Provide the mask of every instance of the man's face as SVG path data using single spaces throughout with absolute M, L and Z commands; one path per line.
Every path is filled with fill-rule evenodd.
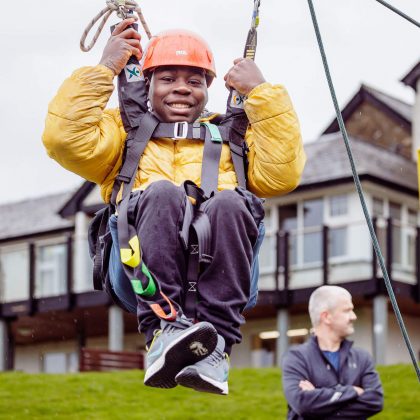
M 204 70 L 194 67 L 168 66 L 166 67 L 158 67 L 153 73 L 150 85 L 149 94 L 149 98 L 154 114 L 163 122 L 194 122 L 201 114 L 206 104 L 208 99 L 206 79 Z
M 328 320 L 331 330 L 339 337 L 343 339 L 350 335 L 354 332 L 354 328 L 353 323 L 357 318 L 354 312 L 354 307 L 352 303 L 351 297 L 344 295 L 337 297 L 335 309 L 329 311 L 326 319 Z

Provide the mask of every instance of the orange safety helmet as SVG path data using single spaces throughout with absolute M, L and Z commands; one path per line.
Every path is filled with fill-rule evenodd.
M 143 70 L 146 74 L 155 68 L 161 66 L 167 66 L 171 65 L 178 66 L 189 66 L 201 68 L 206 71 L 208 87 L 216 75 L 216 71 L 213 54 L 209 46 L 205 40 L 193 32 L 186 30 L 176 29 L 162 32 L 152 37 L 146 49 L 145 58 L 143 64 Z

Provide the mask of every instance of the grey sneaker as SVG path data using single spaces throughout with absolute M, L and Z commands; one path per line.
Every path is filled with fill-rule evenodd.
M 193 364 L 203 359 L 213 352 L 217 343 L 217 333 L 212 324 L 205 322 L 201 322 L 194 324 L 185 319 L 178 319 L 173 322 L 161 321 L 161 330 L 157 331 L 146 356 L 146 371 L 144 379 L 144 384 L 148 386 L 162 388 L 172 388 L 176 386 L 175 376 L 186 366 Z
M 228 388 L 229 356 L 224 351 L 225 345 L 225 341 L 223 337 L 218 334 L 218 340 L 216 348 L 210 356 L 190 366 L 188 366 L 181 370 L 175 378 L 176 382 L 180 385 L 194 389 L 197 391 L 213 393 L 224 395 L 228 395 Z

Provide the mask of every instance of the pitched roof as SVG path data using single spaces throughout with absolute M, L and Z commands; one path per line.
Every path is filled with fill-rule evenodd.
M 95 187 L 95 184 L 89 181 L 84 181 L 80 187 L 70 196 L 68 198 L 58 210 L 58 213 L 63 217 L 69 217 L 73 215 L 81 209 L 83 201 Z
M 350 137 L 350 144 L 354 157 L 356 168 L 361 177 L 368 177 L 417 195 L 418 188 L 417 181 L 417 169 L 416 164 L 400 155 L 357 139 Z M 304 145 L 308 160 L 302 178 L 301 187 L 317 184 L 337 181 L 347 179 L 352 180 L 352 174 L 346 148 L 340 132 L 323 136 L 318 140 Z
M 404 84 L 411 87 L 416 91 L 417 91 L 417 81 L 420 77 L 420 60 L 401 80 Z
M 412 112 L 413 106 L 386 93 L 369 86 L 362 84 L 359 90 L 345 106 L 342 110 L 343 118 L 345 122 L 361 104 L 366 101 L 374 105 L 399 123 L 401 126 L 411 130 L 412 116 Z M 327 134 L 339 131 L 339 128 L 336 117 L 323 132 L 322 134 Z
M 59 216 L 58 211 L 63 205 L 74 193 L 74 191 L 69 192 L 45 196 L 37 198 L 33 198 L 17 202 L 0 205 L 0 240 L 38 234 L 61 229 L 74 227 L 74 223 Z
M 412 122 L 412 112 L 413 106 L 405 102 L 386 93 L 364 84 L 363 83 L 362 87 L 373 96 L 391 109 L 398 113 L 401 116 L 406 119 L 407 122 Z

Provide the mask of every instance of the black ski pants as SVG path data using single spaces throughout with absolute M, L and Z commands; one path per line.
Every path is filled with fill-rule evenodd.
M 249 208 L 249 204 L 244 196 L 233 190 L 224 190 L 216 194 L 201 205 L 201 210 L 209 216 L 212 234 L 211 247 L 212 261 L 201 274 L 198 280 L 197 320 L 211 322 L 219 334 L 223 336 L 226 342 L 226 351 L 230 352 L 231 346 L 241 341 L 240 325 L 244 323 L 242 312 L 249 299 L 250 289 L 251 266 L 253 257 L 253 248 L 258 236 L 258 228 Z M 182 227 L 185 209 L 185 190 L 168 181 L 158 181 L 151 184 L 145 191 L 133 193 L 130 204 L 129 217 L 136 225 L 144 262 L 148 268 L 159 281 L 162 291 L 182 308 L 186 289 L 185 282 L 188 256 L 181 242 L 179 233 Z M 148 344 L 153 336 L 153 331 L 159 328 L 160 322 L 147 303 L 137 298 L 137 313 L 140 331 L 146 334 Z M 116 285 L 116 279 L 111 278 L 111 283 L 117 295 L 119 286 L 131 290 L 131 285 L 126 276 L 117 280 L 126 284 Z M 164 307 L 165 301 L 157 301 Z M 113 262 L 111 257 L 111 265 L 119 262 Z

